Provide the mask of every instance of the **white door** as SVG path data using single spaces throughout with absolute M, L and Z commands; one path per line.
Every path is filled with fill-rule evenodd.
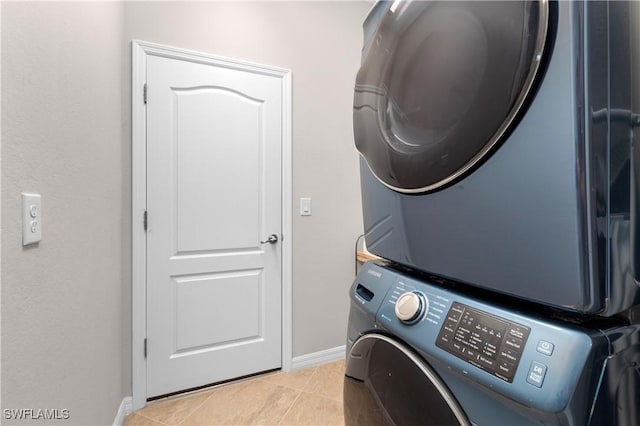
M 147 200 L 148 219 L 147 240 L 147 398 L 281 367 L 281 172 L 283 95 L 282 78 L 229 67 L 149 55 L 147 62 Z

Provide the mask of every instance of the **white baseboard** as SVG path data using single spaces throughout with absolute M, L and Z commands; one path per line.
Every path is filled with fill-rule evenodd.
M 123 398 L 117 413 L 112 426 L 122 426 L 127 416 L 133 412 L 133 399 L 131 396 Z
M 341 346 L 317 352 L 307 354 L 295 357 L 293 357 L 291 365 L 291 371 L 297 370 L 325 363 L 344 359 L 346 355 L 346 345 Z

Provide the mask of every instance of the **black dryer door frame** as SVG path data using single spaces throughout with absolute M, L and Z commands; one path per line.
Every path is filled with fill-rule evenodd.
M 423 193 L 441 188 L 463 177 L 490 154 L 509 131 L 526 105 L 540 75 L 549 26 L 549 5 L 547 0 L 527 1 L 442 1 L 398 1 L 379 5 L 387 11 L 374 10 L 378 18 L 366 23 L 365 32 L 370 35 L 363 49 L 361 67 L 357 75 L 354 99 L 354 133 L 356 145 L 374 175 L 387 187 L 403 193 Z
M 344 401 L 345 425 L 350 426 L 376 426 L 381 425 L 412 426 L 417 425 L 430 426 L 472 426 L 468 418 L 452 393 L 438 375 L 420 356 L 402 343 L 385 335 L 377 333 L 370 333 L 362 336 L 354 343 L 348 353 L 345 368 Z

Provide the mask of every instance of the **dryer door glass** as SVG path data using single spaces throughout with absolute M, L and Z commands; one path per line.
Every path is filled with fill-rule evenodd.
M 467 426 L 471 424 L 452 394 L 438 376 L 418 355 L 402 344 L 386 336 L 377 334 L 369 334 L 362 337 L 354 343 L 347 358 L 345 373 L 344 396 L 345 425 L 400 425 L 449 426 Z
M 470 171 L 485 158 L 510 130 L 526 103 L 541 69 L 540 64 L 547 36 L 548 4 L 544 1 L 457 2 L 398 1 L 378 5 L 366 23 L 365 34 L 370 34 L 364 45 L 361 67 L 357 75 L 354 99 L 354 127 L 356 146 L 367 162 L 374 175 L 384 184 L 398 191 L 412 193 L 431 191 L 455 181 Z

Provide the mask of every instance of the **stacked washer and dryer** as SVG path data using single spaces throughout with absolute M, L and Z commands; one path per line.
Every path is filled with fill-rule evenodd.
M 364 265 L 351 288 L 344 398 L 346 424 L 521 426 L 534 425 L 640 425 L 640 146 L 640 4 L 635 2 L 505 1 L 408 1 L 378 2 L 364 23 L 364 47 L 354 95 L 354 133 L 360 159 L 366 248 L 383 260 Z

